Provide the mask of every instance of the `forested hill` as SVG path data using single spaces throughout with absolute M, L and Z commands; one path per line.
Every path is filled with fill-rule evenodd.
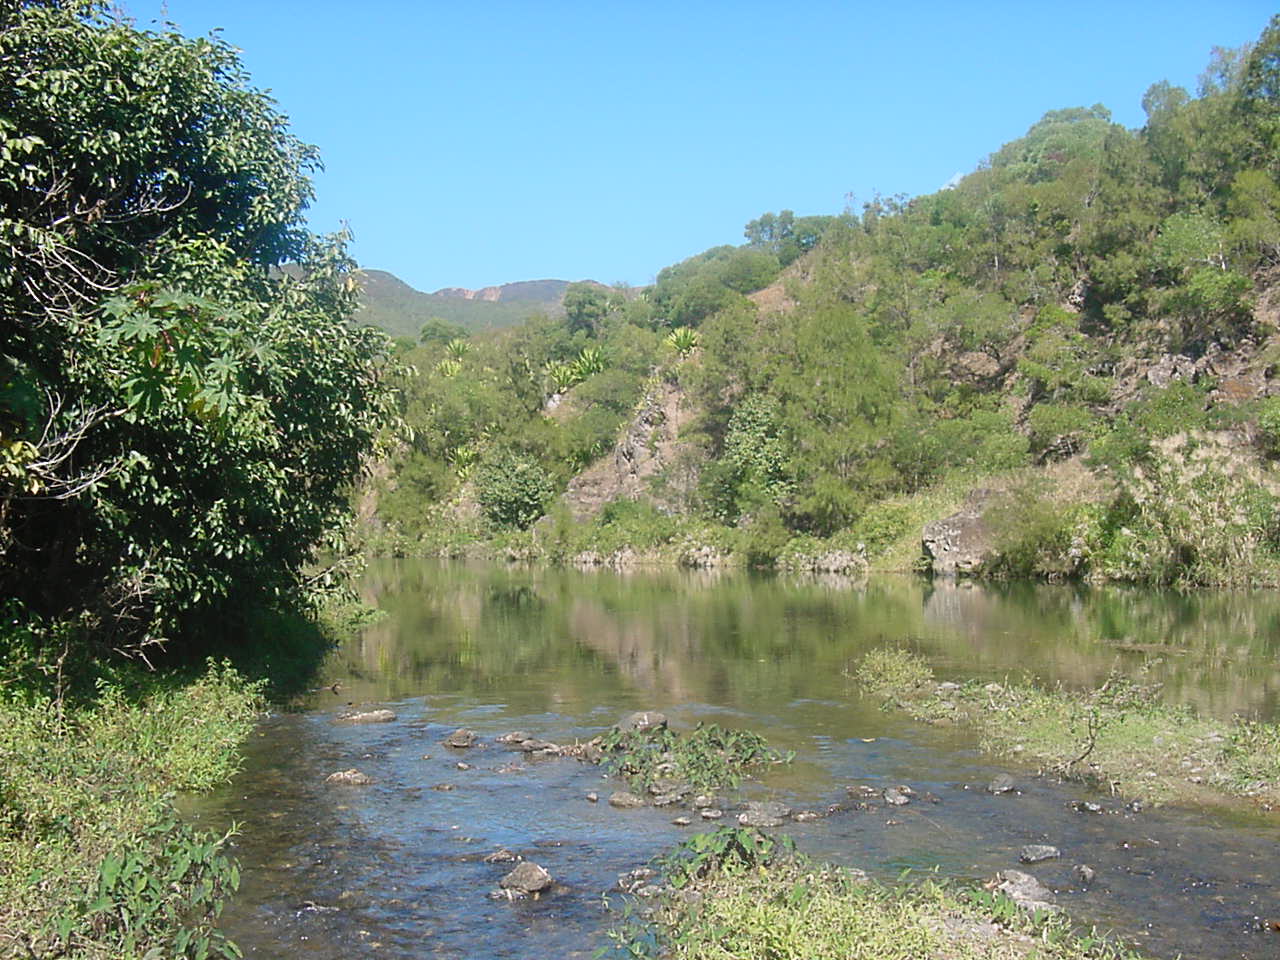
M 1279 17 L 1247 48 L 1216 51 L 1195 93 L 1158 81 L 1145 94 L 1146 125 L 1126 130 L 1103 105 L 1053 110 L 950 189 L 917 198 L 885 197 L 835 216 L 765 215 L 747 225 L 744 245 L 714 248 L 661 271 L 653 287 L 638 291 L 568 287 L 564 319 L 535 321 L 496 337 L 469 342 L 428 337 L 409 356 L 420 375 L 405 384 L 406 415 L 415 432 L 383 501 L 383 520 L 404 549 L 433 549 L 444 526 L 463 539 L 524 526 L 561 508 L 596 521 L 585 541 L 561 522 L 539 526 L 521 549 L 556 551 L 605 540 L 679 552 L 692 541 L 768 563 L 798 552 L 864 544 L 871 555 L 899 538 L 916 538 L 929 509 L 953 509 L 970 487 L 996 491 L 988 571 L 1182 582 L 1274 581 L 1280 545 L 1275 457 L 1280 448 L 1276 279 L 1280 274 L 1280 31 Z M 473 496 L 484 519 L 468 526 L 440 507 Z M 611 483 L 573 479 L 593 462 L 595 473 L 630 472 Z M 678 437 L 666 429 L 678 410 Z
M 539 313 L 557 315 L 568 281 L 552 279 L 511 283 L 475 291 L 458 288 L 448 288 L 432 293 L 419 292 L 391 273 L 367 268 L 359 273 L 361 291 L 356 323 L 377 327 L 396 337 L 417 338 L 424 324 L 434 318 L 473 332 L 503 328 L 522 322 Z

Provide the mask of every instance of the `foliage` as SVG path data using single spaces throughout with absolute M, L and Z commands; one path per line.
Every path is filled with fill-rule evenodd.
M 1201 718 L 1185 708 L 1168 705 L 1159 698 L 1159 689 L 1115 673 L 1097 688 L 1086 690 L 1044 689 L 1029 682 L 992 684 L 971 680 L 941 692 L 925 660 L 910 653 L 875 650 L 861 662 L 854 675 L 863 691 L 924 721 L 963 724 L 978 730 L 985 750 L 1045 766 L 1066 777 L 1098 783 L 1126 796 L 1161 802 L 1179 800 L 1194 792 L 1198 799 L 1220 802 L 1234 796 L 1258 797 L 1267 802 L 1280 793 L 1280 771 L 1275 762 L 1276 726 L 1239 720 L 1229 723 Z
M 1141 960 L 1140 955 L 1092 931 L 1075 931 L 1064 917 L 1021 911 L 1007 898 L 972 884 L 945 883 L 931 877 L 908 884 L 905 877 L 890 885 L 868 879 L 862 872 L 817 862 L 758 834 L 725 828 L 691 838 L 658 865 L 668 865 L 667 879 L 678 888 L 660 899 L 644 918 L 612 930 L 613 940 L 633 957 L 671 957 L 686 960 L 771 960 L 794 957 L 843 957 L 900 960 L 943 956 L 963 960 L 1026 957 L 1030 940 L 1035 956 L 1056 960 Z
M 341 237 L 315 238 L 303 226 L 316 152 L 293 138 L 271 100 L 251 88 L 233 49 L 218 40 L 139 32 L 90 3 L 22 4 L 0 15 L 0 84 L 9 94 L 0 130 L 0 351 L 0 448 L 7 450 L 0 486 L 0 588 L 34 616 L 77 623 L 81 658 L 113 649 L 137 652 L 164 638 L 195 647 L 210 642 L 254 606 L 295 602 L 308 588 L 304 572 L 321 546 L 338 554 L 351 486 L 387 417 L 385 337 L 349 326 L 356 289 Z
M 139 673 L 102 685 L 94 701 L 63 705 L 35 695 L 0 700 L 0 763 L 5 771 L 0 801 L 0 950 L 102 958 L 155 955 L 195 958 L 239 954 L 211 928 L 222 904 L 238 883 L 238 872 L 225 853 L 226 837 L 198 833 L 177 822 L 170 800 L 173 791 L 203 789 L 226 782 L 238 767 L 238 747 L 251 729 L 261 703 L 258 685 L 250 684 L 228 666 L 210 663 L 203 675 L 180 684 Z
M 525 529 L 541 516 L 554 493 L 551 481 L 544 470 L 536 463 L 507 450 L 499 450 L 480 463 L 475 479 L 476 497 L 487 518 L 498 527 Z
M 751 768 L 766 764 L 788 762 L 792 756 L 771 749 L 762 737 L 749 731 L 725 729 L 716 725 L 699 723 L 691 733 L 680 735 L 665 725 L 646 731 L 624 731 L 615 727 L 601 742 L 604 755 L 601 763 L 611 772 L 624 777 L 635 787 L 646 790 L 659 781 L 684 781 L 695 791 L 710 792 L 736 786 Z

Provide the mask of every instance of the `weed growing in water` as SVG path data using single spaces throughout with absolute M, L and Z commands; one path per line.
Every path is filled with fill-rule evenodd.
M 600 745 L 604 753 L 601 763 L 612 773 L 624 777 L 633 788 L 645 790 L 667 784 L 682 784 L 692 790 L 710 792 L 720 789 L 737 787 L 750 768 L 768 764 L 790 762 L 794 755 L 770 749 L 764 738 L 752 732 L 726 729 L 714 724 L 699 724 L 692 732 L 682 736 L 664 725 L 644 732 L 614 729 L 603 738 Z

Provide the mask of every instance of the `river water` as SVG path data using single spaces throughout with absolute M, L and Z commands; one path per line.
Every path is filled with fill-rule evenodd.
M 819 810 L 847 798 L 846 787 L 907 784 L 938 799 L 893 810 L 845 811 L 788 830 L 802 849 L 888 878 L 910 870 L 979 879 L 1013 866 L 1024 843 L 1048 842 L 1062 848 L 1062 859 L 1029 868 L 1077 921 L 1116 931 L 1156 958 L 1276 958 L 1280 939 L 1265 922 L 1280 915 L 1280 816 L 1248 808 L 1127 810 L 1121 800 L 986 758 L 964 731 L 922 725 L 860 697 L 849 673 L 868 650 L 902 644 L 928 657 L 940 679 L 1030 677 L 1074 687 L 1101 682 L 1113 669 L 1163 683 L 1163 697 L 1217 716 L 1275 717 L 1280 686 L 1280 597 L 1270 593 L 1166 593 L 1021 585 L 995 588 L 888 577 L 860 582 L 684 572 L 600 572 L 410 561 L 374 564 L 364 582 L 365 597 L 388 615 L 332 656 L 323 683 L 342 683 L 266 720 L 248 746 L 245 769 L 229 788 L 199 801 L 192 816 L 212 828 L 241 823 L 236 849 L 245 878 L 221 925 L 250 958 L 589 957 L 607 945 L 616 878 L 678 842 L 689 830 L 671 824 L 676 809 L 613 810 L 603 799 L 620 785 L 574 759 L 529 757 L 496 744 L 493 737 L 518 728 L 559 743 L 592 737 L 632 710 L 661 709 L 679 729 L 703 720 L 754 730 L 797 757 L 740 794 Z M 502 846 L 542 864 L 558 881 L 552 896 L 514 903 L 488 897 L 510 866 L 483 859 Z M 392 708 L 392 723 L 353 726 L 338 719 L 352 709 Z M 354 766 L 374 778 L 368 787 L 326 786 L 326 775 Z M 462 725 L 480 734 L 478 747 L 455 751 L 440 740 Z M 996 798 L 981 789 L 999 772 L 1016 777 L 1020 792 Z M 1075 884 L 1071 867 L 1083 862 L 1098 872 L 1088 890 Z M 1074 813 L 1076 799 L 1101 803 L 1103 815 Z

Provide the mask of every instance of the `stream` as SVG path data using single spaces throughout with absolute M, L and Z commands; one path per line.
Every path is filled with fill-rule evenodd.
M 867 650 L 901 644 L 928 657 L 939 679 L 1027 677 L 1076 688 L 1102 682 L 1113 670 L 1163 684 L 1162 697 L 1218 717 L 1275 718 L 1280 690 L 1280 595 L 1273 593 L 1178 593 L 1025 584 L 990 587 L 889 576 L 864 582 L 673 571 L 612 572 L 420 561 L 384 561 L 372 565 L 363 583 L 365 598 L 388 615 L 332 655 L 321 682 L 342 686 L 310 695 L 298 710 L 267 717 L 247 746 L 245 768 L 228 788 L 191 802 L 191 817 L 210 830 L 240 824 L 234 850 L 244 870 L 241 891 L 222 914 L 221 927 L 250 958 L 589 957 L 607 946 L 618 875 L 643 864 L 698 828 L 672 825 L 678 808 L 613 809 L 605 799 L 623 785 L 576 759 L 531 756 L 494 742 L 516 728 L 560 744 L 591 738 L 634 710 L 661 710 L 679 730 L 703 721 L 754 730 L 796 758 L 725 798 L 727 823 L 739 798 L 770 798 L 819 812 L 849 798 L 848 787 L 906 785 L 937 798 L 894 809 L 846 810 L 785 829 L 804 851 L 890 879 L 907 871 L 983 879 L 1004 868 L 1024 869 L 1049 886 L 1073 920 L 1115 932 L 1157 958 L 1276 958 L 1280 937 L 1266 922 L 1280 916 L 1280 815 L 1249 807 L 1130 809 L 1118 798 L 985 757 L 965 730 L 924 725 L 861 697 L 849 674 Z M 502 846 L 544 866 L 558 883 L 549 897 L 515 902 L 489 897 L 511 865 L 483 860 Z M 1017 851 L 1027 843 L 1053 843 L 1062 858 L 1020 867 Z M 344 724 L 343 712 L 379 707 L 396 712 L 391 723 Z M 367 787 L 325 784 L 327 775 L 354 766 L 374 779 Z M 455 750 L 441 741 L 460 726 L 478 733 L 477 746 Z M 1002 771 L 1014 775 L 1018 791 L 994 797 L 983 788 Z M 1091 865 L 1097 880 L 1083 889 L 1072 875 L 1075 864 Z M 1102 805 L 1101 815 L 1074 811 L 1080 799 Z

